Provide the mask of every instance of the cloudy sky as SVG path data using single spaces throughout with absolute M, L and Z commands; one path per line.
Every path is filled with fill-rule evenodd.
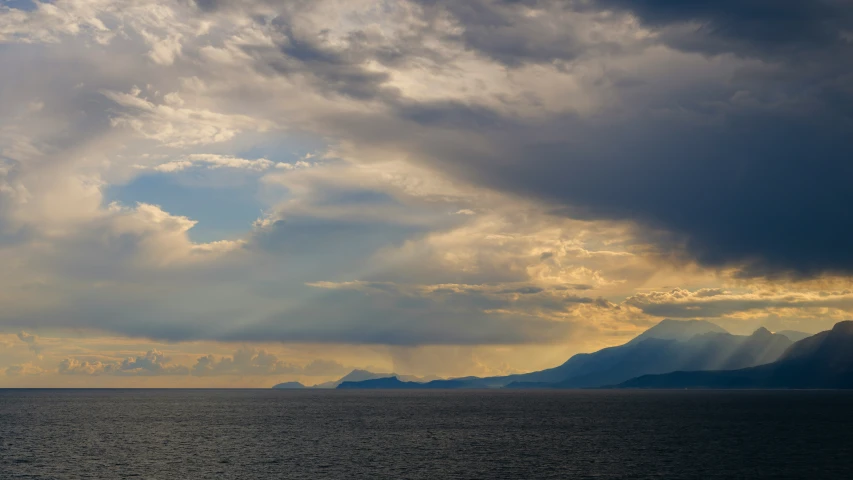
M 310 385 L 339 377 L 354 367 L 421 375 L 489 375 L 550 367 L 579 352 L 620 344 L 664 318 L 711 320 L 737 334 L 761 327 L 817 332 L 853 314 L 853 3 L 848 0 L 464 0 L 0 0 L 0 386 L 265 386 L 294 379 Z

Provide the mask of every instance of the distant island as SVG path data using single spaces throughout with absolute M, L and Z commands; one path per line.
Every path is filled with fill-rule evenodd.
M 450 379 L 424 378 L 393 374 L 374 373 L 364 370 L 356 370 L 337 381 L 318 385 L 314 388 L 363 389 L 471 389 L 505 388 L 509 389 L 642 388 L 853 388 L 853 321 L 838 322 L 831 330 L 812 335 L 794 331 L 773 332 L 761 327 L 750 335 L 733 335 L 711 322 L 697 320 L 689 321 L 664 320 L 623 345 L 573 356 L 557 367 L 523 374 L 489 377 L 467 377 Z M 300 388 L 301 384 L 293 382 L 296 386 L 278 386 L 274 388 Z
M 301 389 L 306 388 L 302 383 L 298 382 L 285 382 L 276 385 L 271 388 L 276 389 Z
M 304 388 L 315 389 L 334 389 L 345 383 L 359 383 L 376 379 L 399 378 L 401 381 L 409 383 L 423 383 L 435 380 L 441 380 L 438 376 L 421 377 L 410 375 L 399 375 L 395 373 L 378 373 L 360 369 L 355 369 L 343 377 L 337 380 L 322 383 L 311 386 L 306 386 L 299 382 L 284 382 L 273 386 L 272 389 L 300 389 Z

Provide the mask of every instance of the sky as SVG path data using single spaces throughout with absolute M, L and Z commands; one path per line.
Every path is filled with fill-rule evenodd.
M 0 0 L 0 387 L 266 387 L 286 380 L 314 384 L 338 378 L 354 368 L 414 375 L 497 375 L 551 367 L 578 353 L 621 344 L 663 319 L 707 319 L 739 335 L 759 328 L 818 332 L 853 316 L 853 4 L 847 0 L 468 0 L 53 0 Z

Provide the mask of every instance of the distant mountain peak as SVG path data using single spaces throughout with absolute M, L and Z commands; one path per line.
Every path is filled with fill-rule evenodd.
M 772 333 L 766 328 L 762 326 L 763 327 L 760 327 L 752 333 L 752 336 L 765 336 L 772 335 Z
M 703 320 L 679 320 L 665 319 L 633 339 L 630 343 L 635 343 L 646 339 L 653 338 L 665 340 L 676 340 L 681 341 L 688 340 L 694 336 L 709 333 L 728 333 L 726 330 L 713 323 Z

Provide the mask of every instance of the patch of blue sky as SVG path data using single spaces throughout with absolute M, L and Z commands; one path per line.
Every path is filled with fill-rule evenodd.
M 224 167 L 213 168 L 200 164 L 175 172 L 145 172 L 123 185 L 111 185 L 105 192 L 105 203 L 116 201 L 124 205 L 132 206 L 139 202 L 157 205 L 171 214 L 185 216 L 198 222 L 188 233 L 193 242 L 206 242 L 243 238 L 252 228 L 252 224 L 276 203 L 287 198 L 289 194 L 285 188 L 259 181 L 262 176 L 274 170 L 256 171 Z M 326 148 L 326 144 L 315 137 L 306 136 L 284 136 L 276 140 L 266 138 L 250 147 L 226 152 L 198 152 L 226 155 L 253 160 L 263 158 L 276 163 L 282 162 L 292 164 L 310 157 L 309 162 L 315 161 Z
M 32 0 L 0 0 L 0 5 L 14 9 L 29 11 L 35 10 L 36 6 L 36 2 Z M 51 1 L 47 1 L 43 0 L 38 3 L 54 3 Z
M 157 205 L 171 214 L 185 216 L 198 222 L 188 233 L 193 242 L 205 242 L 239 238 L 252 229 L 252 224 L 269 206 L 260 199 L 258 182 L 250 175 L 239 173 L 235 176 L 233 169 L 218 169 L 214 170 L 192 169 L 176 173 L 150 173 L 139 176 L 126 185 L 109 187 L 105 193 L 106 203 L 116 201 L 125 205 L 134 205 L 139 202 Z M 237 177 L 244 177 L 242 181 Z

